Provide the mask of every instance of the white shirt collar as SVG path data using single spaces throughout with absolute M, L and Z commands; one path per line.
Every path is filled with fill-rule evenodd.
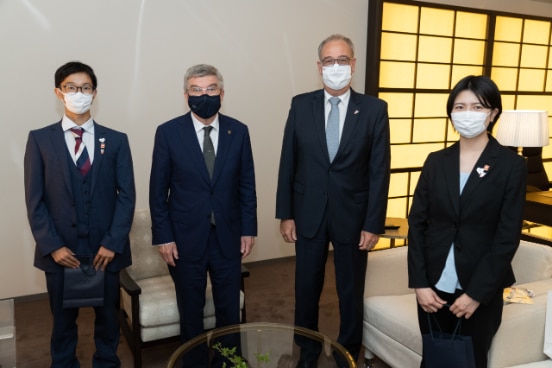
M 196 133 L 199 133 L 206 125 L 201 122 L 191 113 L 191 117 L 193 122 Z M 217 113 L 215 118 L 211 124 L 209 126 L 213 126 L 214 131 L 218 131 L 219 129 L 219 114 Z
M 347 89 L 345 93 L 339 96 L 335 96 L 337 97 L 341 100 L 341 102 L 340 106 L 348 106 L 348 102 L 350 98 L 351 92 L 351 88 Z M 324 88 L 324 96 L 325 104 L 329 103 L 329 99 L 334 96 L 330 95 Z
M 83 124 L 80 126 L 78 125 L 65 115 L 64 115 L 62 119 L 62 128 L 64 132 L 74 127 L 81 127 L 85 131 L 89 133 L 93 133 L 94 123 L 92 118 L 91 118 Z

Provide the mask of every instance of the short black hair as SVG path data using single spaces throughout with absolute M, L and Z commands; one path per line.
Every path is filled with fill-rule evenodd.
M 55 75 L 55 87 L 61 88 L 61 84 L 68 76 L 73 74 L 82 72 L 87 74 L 91 78 L 94 90 L 97 88 L 97 79 L 93 69 L 89 66 L 83 63 L 76 61 L 72 61 L 63 65 L 56 70 Z
M 454 104 L 454 102 L 459 93 L 466 90 L 472 91 L 477 97 L 480 103 L 486 108 L 493 110 L 498 108 L 498 112 L 487 128 L 487 132 L 491 133 L 495 124 L 502 112 L 502 104 L 500 91 L 495 83 L 488 76 L 475 76 L 472 75 L 465 77 L 457 83 L 450 93 L 447 103 L 447 113 L 450 119 Z

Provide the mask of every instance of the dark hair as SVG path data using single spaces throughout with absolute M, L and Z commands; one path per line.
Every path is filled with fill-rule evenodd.
M 472 91 L 477 97 L 479 101 L 485 108 L 493 109 L 498 109 L 498 113 L 490 123 L 487 130 L 490 134 L 495 124 L 502 112 L 502 104 L 500 91 L 495 83 L 489 78 L 485 76 L 475 76 L 471 75 L 464 78 L 457 83 L 450 93 L 447 103 L 447 113 L 450 119 L 454 103 L 459 93 L 466 90 Z
M 55 87 L 60 88 L 63 81 L 70 75 L 81 72 L 85 73 L 89 76 L 92 81 L 93 88 L 96 89 L 97 87 L 97 79 L 93 69 L 89 66 L 80 62 L 76 61 L 72 61 L 65 64 L 58 68 L 55 73 Z

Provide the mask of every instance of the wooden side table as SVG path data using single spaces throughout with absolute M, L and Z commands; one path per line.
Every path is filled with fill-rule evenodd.
M 401 239 L 406 240 L 408 237 L 408 222 L 406 218 L 387 217 L 385 223 L 385 233 L 380 235 L 381 238 L 386 238 L 390 239 L 390 247 L 394 249 L 396 239 Z

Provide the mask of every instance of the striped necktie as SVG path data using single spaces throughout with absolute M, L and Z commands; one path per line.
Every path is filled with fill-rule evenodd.
M 82 140 L 82 136 L 84 132 L 83 128 L 73 127 L 71 131 L 75 139 L 75 148 L 74 150 L 76 159 L 76 163 L 77 169 L 81 172 L 82 176 L 86 176 L 91 167 L 91 164 L 87 149 L 83 141 Z

